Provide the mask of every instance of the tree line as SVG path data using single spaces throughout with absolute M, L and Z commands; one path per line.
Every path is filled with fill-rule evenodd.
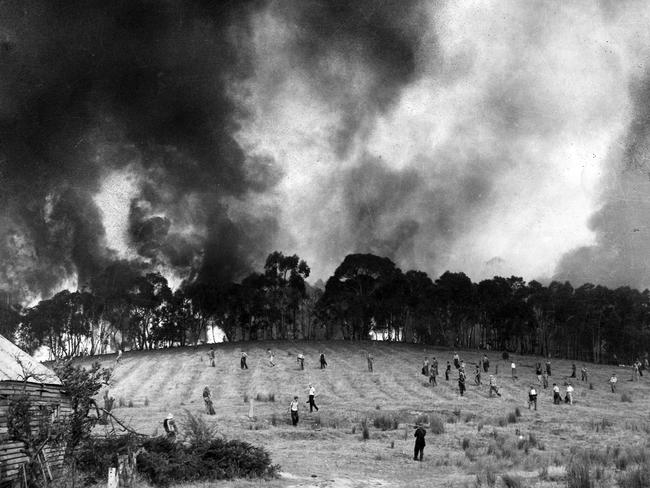
M 218 331 L 228 342 L 276 339 L 332 339 L 355 340 L 377 339 L 462 348 L 481 348 L 599 362 L 618 362 L 644 356 L 650 345 L 650 292 L 624 287 L 614 289 L 587 283 L 575 289 L 569 282 L 544 285 L 536 281 L 525 282 L 521 277 L 495 277 L 475 283 L 462 272 L 446 272 L 434 281 L 425 272 L 414 270 L 403 272 L 390 259 L 370 254 L 352 254 L 347 256 L 323 286 L 312 286 L 306 281 L 310 273 L 309 265 L 296 255 L 288 256 L 276 251 L 269 255 L 262 270 L 251 274 L 238 283 L 186 282 L 174 292 L 160 273 L 140 273 L 127 262 L 114 262 L 85 289 L 74 292 L 64 290 L 32 307 L 0 306 L 0 333 L 17 338 L 21 346 L 31 351 L 46 345 L 56 358 L 100 354 L 120 348 L 138 350 L 191 345 L 212 341 Z

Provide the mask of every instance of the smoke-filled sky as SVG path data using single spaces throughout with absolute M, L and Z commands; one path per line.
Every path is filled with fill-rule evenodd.
M 0 2 L 0 288 L 27 298 L 44 297 L 62 288 L 88 285 L 108 263 L 123 259 L 139 269 L 161 270 L 175 286 L 183 280 L 235 280 L 261 265 L 268 252 L 298 253 L 312 267 L 312 279 L 327 278 L 349 252 L 370 252 L 392 258 L 402 269 L 420 268 L 435 278 L 445 270 L 464 271 L 473 279 L 515 274 L 529 280 L 569 279 L 575 286 L 587 281 L 613 286 L 650 287 L 650 4 L 644 1 L 526 2 L 511 0 L 442 2 L 391 0 L 193 1 L 189 0 L 52 2 L 45 0 Z

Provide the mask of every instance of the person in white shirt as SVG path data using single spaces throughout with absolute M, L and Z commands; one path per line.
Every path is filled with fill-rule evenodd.
M 247 353 L 243 351 L 242 351 L 241 355 L 240 364 L 240 368 L 243 369 L 248 369 L 247 362 Z
M 516 372 L 516 365 L 514 361 L 511 363 L 511 367 L 512 379 L 515 380 L 517 379 Z
M 299 419 L 299 405 L 298 396 L 294 396 L 294 398 L 290 405 L 289 409 L 290 411 L 292 423 L 293 426 L 297 426 Z
M 554 404 L 559 405 L 561 402 L 560 388 L 554 383 L 552 388 L 553 392 L 553 398 Z
M 609 381 L 611 388 L 612 393 L 616 393 L 616 387 L 617 381 L 618 381 L 615 373 L 613 373 L 609 380 Z
M 573 393 L 574 389 L 570 383 L 568 383 L 566 389 L 566 397 L 565 402 L 571 404 L 569 405 L 573 405 Z
M 528 406 L 529 410 L 533 405 L 535 410 L 537 410 L 537 394 L 536 390 L 533 385 L 530 385 L 529 396 Z
M 304 370 L 304 355 L 301 353 L 299 353 L 297 357 L 297 361 L 299 365 L 301 370 Z
M 315 397 L 315 389 L 311 383 L 309 385 L 309 398 L 307 402 L 305 403 L 309 403 L 310 408 L 310 412 L 314 412 L 313 411 L 314 408 L 317 412 L 319 410 L 315 403 L 314 399 Z

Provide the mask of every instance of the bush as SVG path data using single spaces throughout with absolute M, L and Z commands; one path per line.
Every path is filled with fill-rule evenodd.
M 273 393 L 257 393 L 255 399 L 259 402 L 275 402 L 275 394 Z
M 429 428 L 430 432 L 434 434 L 443 434 L 445 431 L 445 426 L 443 421 L 440 417 L 436 416 L 432 416 L 430 419 L 430 423 Z
M 517 418 L 520 418 L 522 415 L 521 411 L 519 407 L 516 407 L 514 412 Z
M 159 437 L 147 440 L 144 444 L 145 451 L 138 456 L 137 461 L 138 471 L 144 475 L 154 485 L 166 486 L 173 483 L 202 480 L 218 480 L 248 477 L 271 477 L 277 473 L 279 466 L 271 464 L 271 460 L 267 451 L 263 449 L 238 440 L 232 440 L 214 439 L 201 445 L 187 447 L 178 443 L 173 443 L 164 438 Z
M 507 361 L 509 358 L 509 353 L 506 351 L 505 350 L 502 354 L 502 359 Z
M 465 450 L 469 449 L 470 445 L 470 439 L 466 437 L 462 439 L 461 445 L 463 450 Z
M 185 409 L 185 417 L 183 421 L 183 430 L 188 441 L 193 445 L 201 445 L 209 442 L 216 436 L 217 432 L 216 427 L 206 423 L 201 416 L 195 416 L 189 411 Z
M 590 479 L 589 466 L 588 462 L 585 460 L 579 460 L 573 459 L 567 468 L 567 488 L 592 488 L 592 484 Z
M 502 475 L 502 480 L 506 488 L 521 488 L 523 487 L 523 483 L 521 478 L 515 475 L 506 473 Z
M 424 425 L 429 423 L 429 419 L 428 415 L 425 414 L 421 414 L 416 417 L 415 422 L 416 424 L 420 423 L 420 424 Z
M 621 488 L 645 488 L 650 486 L 650 465 L 645 464 L 635 469 L 621 475 L 618 479 L 618 483 Z
M 398 428 L 398 420 L 387 415 L 383 415 L 374 418 L 373 423 L 374 427 L 382 430 L 383 431 L 390 430 L 394 430 Z
M 511 412 L 508 414 L 506 419 L 508 423 L 516 423 L 517 421 L 517 416 L 515 412 Z
M 77 449 L 76 460 L 76 466 L 83 474 L 84 481 L 87 485 L 103 482 L 110 467 L 117 466 L 117 461 L 118 455 L 124 454 L 135 451 L 139 444 L 139 439 L 134 436 L 129 435 L 104 438 L 96 438 L 92 437 L 82 442 Z
M 149 401 L 148 397 L 145 397 L 144 404 L 145 407 L 148 407 L 150 402 Z
M 129 400 L 128 404 L 128 408 L 133 408 L 134 406 L 133 401 L 131 400 Z
M 621 396 L 621 402 L 631 403 L 632 402 L 632 398 L 629 394 L 625 393 L 624 392 Z

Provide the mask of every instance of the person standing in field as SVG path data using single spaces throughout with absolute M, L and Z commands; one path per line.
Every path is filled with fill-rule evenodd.
M 459 369 L 460 367 L 460 361 L 459 356 L 457 352 L 454 352 L 453 359 L 454 365 L 456 369 Z
M 484 354 L 483 357 L 483 368 L 485 373 L 488 373 L 489 369 L 489 360 L 486 354 Z
M 449 381 L 449 377 L 451 370 L 451 366 L 449 361 L 447 361 L 447 364 L 445 372 L 445 377 L 446 381 Z
M 530 409 L 532 405 L 533 406 L 535 411 L 537 410 L 537 394 L 536 390 L 533 385 L 530 385 L 529 394 L 528 408 Z
M 309 403 L 310 408 L 310 412 L 314 412 L 313 411 L 314 408 L 317 412 L 319 410 L 315 403 L 315 389 L 311 383 L 309 385 L 309 398 L 307 402 L 305 403 Z
M 546 366 L 546 372 L 549 377 L 551 376 L 551 364 L 550 359 L 547 359 L 545 366 Z
M 206 413 L 209 415 L 215 415 L 215 411 L 213 406 L 213 402 L 211 397 L 211 393 L 208 386 L 206 385 L 203 391 L 203 397 L 206 408 Z
M 422 375 L 428 376 L 429 374 L 429 361 L 427 357 L 426 356 L 423 362 L 422 373 Z
M 414 460 L 423 461 L 423 451 L 426 444 L 425 439 L 426 434 L 426 430 L 418 423 L 414 435 L 415 439 L 414 452 Z
M 166 417 L 163 422 L 163 426 L 168 438 L 172 441 L 175 441 L 177 434 L 177 429 L 173 414 L 169 413 Z
M 542 367 L 541 362 L 537 362 L 536 367 L 536 374 L 539 386 L 540 385 L 542 384 Z
M 511 373 L 513 381 L 517 379 L 516 370 L 516 365 L 514 361 L 512 361 L 511 364 Z
M 297 361 L 299 365 L 301 370 L 304 370 L 304 356 L 302 352 L 300 353 L 299 353 L 297 357 Z
M 240 368 L 243 369 L 248 369 L 247 362 L 247 353 L 243 351 L 241 353 L 240 364 Z
M 498 390 L 496 379 L 494 375 L 490 375 L 489 378 L 489 384 L 490 388 L 489 392 L 489 396 L 491 397 L 494 392 L 497 396 L 501 397 L 501 395 Z
M 465 380 L 466 380 L 465 376 L 465 372 L 463 370 L 459 370 L 458 384 L 459 388 L 460 396 L 464 396 L 464 393 L 466 389 Z
M 367 354 L 367 362 L 368 370 L 369 372 L 373 372 L 373 367 L 374 359 L 373 355 L 369 352 Z
M 275 356 L 271 349 L 268 349 L 267 352 L 270 366 L 273 367 L 276 365 L 275 362 Z
M 297 426 L 299 421 L 299 405 L 298 396 L 294 396 L 294 398 L 289 407 L 292 423 L 293 426 Z
M 576 373 L 576 367 L 575 363 L 572 363 L 572 372 L 570 377 L 573 378 L 577 378 Z
M 438 368 L 438 361 L 435 356 L 432 358 L 431 369 L 433 369 L 436 377 L 439 373 Z
M 209 353 L 210 366 L 215 367 L 215 353 L 214 348 L 211 347 Z
M 430 367 L 429 383 L 432 384 L 433 386 L 437 386 L 437 368 Z
M 571 384 L 572 383 L 568 383 L 566 387 L 566 391 L 565 402 L 571 404 L 569 405 L 573 405 L 573 395 L 574 389 Z
M 613 373 L 610 378 L 609 381 L 612 393 L 616 393 L 616 385 L 618 380 L 615 373 Z
M 638 381 L 639 379 L 639 374 L 638 363 L 636 362 L 635 361 L 632 368 L 633 372 L 633 375 L 632 380 L 634 381 Z
M 481 370 L 478 364 L 476 365 L 475 376 L 475 384 L 477 385 L 481 385 Z
M 327 366 L 327 364 L 324 353 L 322 351 L 320 354 L 320 369 L 325 369 Z
M 546 370 L 544 370 L 542 374 L 542 380 L 543 388 L 546 389 L 547 389 L 549 384 L 548 379 L 548 375 Z
M 558 385 L 554 383 L 552 388 L 553 394 L 553 401 L 555 405 L 557 405 L 561 404 L 561 399 L 560 390 Z

